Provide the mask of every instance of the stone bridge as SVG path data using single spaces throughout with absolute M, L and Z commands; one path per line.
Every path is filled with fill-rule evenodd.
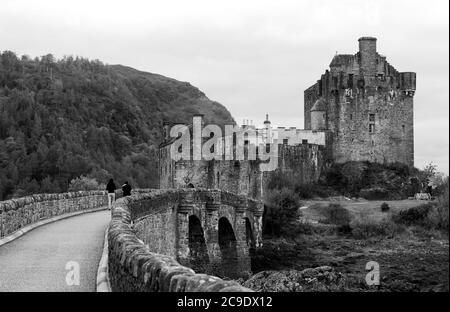
M 261 244 L 261 232 L 263 207 L 261 203 L 241 196 L 222 191 L 199 189 L 174 189 L 172 190 L 155 190 L 142 194 L 138 194 L 116 201 L 112 213 L 112 220 L 109 232 L 109 273 L 112 289 L 120 291 L 165 291 L 174 290 L 178 291 L 191 290 L 201 286 L 201 290 L 216 290 L 227 288 L 237 291 L 243 288 L 233 282 L 226 282 L 214 276 L 193 273 L 198 272 L 234 278 L 247 275 L 251 272 L 250 252 Z
M 250 253 L 261 244 L 261 228 L 263 207 L 261 203 L 235 194 L 216 190 L 196 189 L 138 190 L 129 197 L 117 199 L 110 213 L 106 211 L 107 197 L 105 191 L 75 192 L 60 194 L 41 194 L 0 202 L 0 291 L 95 291 L 98 265 L 103 252 L 106 257 L 100 261 L 99 275 L 106 275 L 113 291 L 250 291 L 233 281 L 226 281 L 214 275 L 236 278 L 250 273 L 251 267 Z M 65 278 L 67 261 L 82 261 L 81 287 L 67 287 Z M 103 237 L 109 222 L 108 228 L 104 250 Z M 101 262 L 108 264 L 103 269 Z

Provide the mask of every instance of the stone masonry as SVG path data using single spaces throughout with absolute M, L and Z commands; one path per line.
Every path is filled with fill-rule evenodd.
M 416 88 L 416 74 L 412 72 L 399 72 L 387 62 L 386 57 L 378 54 L 376 47 L 376 38 L 362 36 L 359 40 L 359 50 L 355 55 L 349 54 L 336 54 L 332 60 L 330 67 L 313 86 L 304 91 L 304 112 L 305 128 L 330 133 L 331 160 L 335 162 L 358 161 L 367 161 L 383 163 L 401 162 L 413 167 L 414 163 L 413 99 Z
M 150 291 L 154 292 L 181 291 L 252 291 L 233 281 L 225 281 L 215 276 L 204 274 L 198 274 L 191 268 L 196 259 L 204 254 L 198 252 L 200 246 L 199 241 L 203 242 L 211 270 L 233 276 L 249 269 L 248 247 L 245 226 L 248 219 L 252 219 L 255 232 L 253 239 L 255 244 L 260 240 L 261 207 L 256 203 L 230 193 L 213 192 L 205 190 L 153 190 L 145 194 L 138 194 L 117 200 L 113 206 L 111 223 L 108 232 L 109 258 L 109 274 L 112 291 Z M 226 265 L 226 257 L 234 247 L 237 252 L 234 267 Z M 189 230 L 200 225 L 205 237 L 189 235 Z M 234 233 L 225 233 L 221 227 L 224 219 L 231 225 Z M 235 240 L 224 240 L 230 237 L 234 236 Z M 233 271 L 222 272 L 223 268 Z M 235 207 L 233 211 L 226 207 Z
M 105 191 L 81 191 L 77 192 L 72 192 L 57 194 L 38 194 L 20 198 L 0 202 L 0 238 L 7 236 L 28 225 L 42 220 L 68 213 L 96 208 L 102 207 L 107 205 L 107 196 Z

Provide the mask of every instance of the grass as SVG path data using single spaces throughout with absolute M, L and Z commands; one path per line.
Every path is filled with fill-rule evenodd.
M 288 240 L 282 238 L 274 239 L 265 239 L 255 266 L 258 271 L 269 270 L 301 270 L 325 265 L 333 267 L 335 271 L 343 273 L 346 277 L 345 291 L 449 291 L 449 244 L 448 233 L 433 224 L 426 226 L 438 214 L 440 220 L 445 220 L 442 215 L 446 216 L 448 225 L 448 209 L 439 208 L 438 202 L 429 203 L 424 201 L 409 200 L 389 201 L 338 200 L 336 201 L 306 201 L 301 208 L 301 221 L 299 226 L 303 229 L 299 235 Z M 381 274 L 381 283 L 379 287 L 368 286 L 365 282 L 366 271 L 364 266 L 370 261 L 379 262 Z M 338 231 L 348 222 L 349 232 Z M 385 202 L 390 210 L 382 212 L 381 206 Z
M 302 206 L 306 208 L 301 209 L 301 211 L 304 219 L 315 222 L 322 222 L 326 217 L 321 214 L 321 211 L 330 204 L 337 203 L 350 212 L 352 219 L 358 219 L 363 220 L 367 218 L 376 221 L 381 221 L 388 216 L 399 212 L 403 210 L 419 206 L 428 202 L 426 201 L 408 200 L 378 201 L 356 200 L 347 200 L 331 201 L 322 200 L 318 201 L 304 201 Z M 390 207 L 389 212 L 382 212 L 380 208 L 383 203 L 387 203 Z

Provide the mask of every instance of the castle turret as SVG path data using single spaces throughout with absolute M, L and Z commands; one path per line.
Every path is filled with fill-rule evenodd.
M 400 73 L 400 86 L 401 90 L 407 93 L 408 95 L 413 96 L 416 89 L 416 73 L 414 72 L 404 72 Z
M 377 39 L 373 37 L 362 37 L 358 40 L 359 44 L 360 64 L 361 74 L 366 77 L 375 77 L 377 73 L 377 69 L 376 56 L 377 53 L 376 48 L 376 43 Z
M 326 128 L 326 117 L 327 105 L 326 101 L 322 98 L 318 99 L 313 106 L 310 111 L 311 117 L 311 129 L 314 130 L 325 130 Z
M 264 122 L 264 129 L 263 134 L 264 138 L 263 138 L 265 142 L 269 142 L 271 137 L 271 122 L 269 120 L 269 116 L 270 115 L 266 114 L 266 120 Z

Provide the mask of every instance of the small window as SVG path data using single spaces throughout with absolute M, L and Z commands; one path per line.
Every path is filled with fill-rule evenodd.
M 333 87 L 335 89 L 339 88 L 338 87 L 338 77 L 332 77 Z
M 302 139 L 302 144 L 308 144 L 308 140 L 306 139 Z
M 347 87 L 349 88 L 353 88 L 353 74 L 349 74 L 348 76 Z
M 375 122 L 375 114 L 369 114 L 369 121 L 371 122 Z
M 181 144 L 178 148 L 178 152 L 181 153 L 182 153 L 182 146 Z
M 354 115 L 350 114 L 350 120 L 353 120 L 353 116 Z
M 288 139 L 283 139 L 283 144 L 286 145 L 288 144 Z
M 375 124 L 369 124 L 369 133 L 375 133 Z
M 402 133 L 405 134 L 405 125 L 402 125 Z
M 266 145 L 266 153 L 270 153 L 270 145 L 268 142 Z

